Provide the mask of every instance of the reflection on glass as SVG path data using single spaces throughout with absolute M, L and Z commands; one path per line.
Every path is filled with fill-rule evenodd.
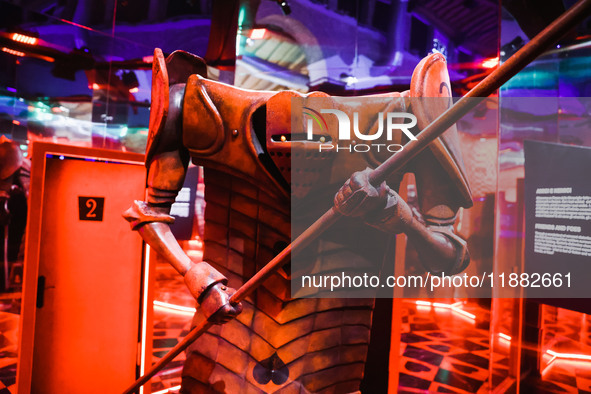
M 534 62 L 503 86 L 500 92 L 500 109 L 498 199 L 496 209 L 495 270 L 499 272 L 524 272 L 524 209 L 524 141 L 531 140 L 591 147 L 591 135 L 588 131 L 590 102 L 587 97 L 591 87 L 591 73 L 588 66 L 591 49 L 589 41 L 581 40 L 571 45 L 558 46 Z M 492 388 L 520 387 L 524 390 L 536 390 L 544 387 L 548 390 L 576 390 L 551 371 L 552 364 L 566 368 L 561 371 L 573 381 L 585 371 L 581 366 L 580 361 L 577 368 L 564 367 L 571 361 L 562 360 L 561 353 L 589 354 L 584 336 L 569 336 L 568 340 L 561 336 L 566 321 L 586 322 L 589 315 L 552 306 L 557 300 L 544 300 L 541 305 L 530 300 L 518 300 L 494 299 L 492 311 L 494 318 L 491 327 L 492 350 L 491 357 Z M 510 15 L 504 15 L 502 29 L 501 59 L 505 60 L 527 41 L 528 37 L 523 32 L 535 29 L 534 22 L 520 19 L 519 24 L 523 31 L 517 27 L 517 23 Z M 536 365 L 535 371 L 528 371 L 528 379 L 521 381 L 530 365 Z M 565 300 L 575 308 L 576 302 Z M 562 346 L 568 342 L 567 350 Z
M 291 0 L 282 8 L 280 2 L 268 1 L 255 2 L 242 0 L 238 20 L 237 54 L 235 84 L 241 87 L 259 90 L 278 90 L 287 88 L 304 92 L 318 90 L 341 95 L 355 95 L 366 92 L 402 90 L 408 85 L 415 66 L 423 57 L 432 52 L 439 52 L 448 58 L 452 80 L 468 84 L 474 81 L 473 76 L 485 73 L 496 65 L 489 62 L 496 58 L 498 9 L 490 4 L 482 3 L 478 10 L 468 4 L 459 4 L 431 7 L 425 2 L 410 3 L 405 1 L 316 1 Z M 470 18 L 471 24 L 462 23 L 461 18 Z

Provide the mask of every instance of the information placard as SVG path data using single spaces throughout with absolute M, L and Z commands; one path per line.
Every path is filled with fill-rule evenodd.
M 527 296 L 548 298 L 565 297 L 591 297 L 588 282 L 591 272 L 591 184 L 589 171 L 591 170 L 591 148 L 534 141 L 524 141 L 525 157 L 525 269 L 528 279 Z

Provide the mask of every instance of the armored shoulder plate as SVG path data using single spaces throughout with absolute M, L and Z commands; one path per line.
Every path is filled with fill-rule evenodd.
M 146 164 L 150 163 L 155 150 L 165 125 L 169 110 L 169 90 L 172 85 L 186 82 L 190 75 L 197 74 L 205 77 L 207 73 L 207 68 L 205 62 L 199 57 L 183 51 L 175 51 L 165 59 L 161 49 L 156 48 L 154 52 L 152 74 L 151 105 L 148 140 L 146 150 Z
M 149 132 L 146 149 L 146 155 L 145 164 L 149 165 L 154 149 L 157 145 L 158 140 L 163 129 L 168 115 L 169 99 L 169 80 L 165 60 L 161 49 L 156 48 L 154 52 L 152 74 L 151 102 L 149 128 Z
M 416 67 L 411 80 L 411 89 L 410 89 L 412 112 L 417 116 L 419 129 L 423 129 L 445 111 L 452 103 L 450 82 L 445 59 L 443 55 L 436 53 L 424 58 Z M 459 205 L 467 208 L 472 206 L 472 199 L 464 165 L 460 151 L 457 129 L 454 124 L 443 135 L 430 144 L 429 149 L 455 185 L 462 199 Z
M 12 141 L 3 136 L 0 139 L 0 180 L 6 179 L 16 172 L 21 166 L 23 162 L 23 156 L 21 151 L 17 145 Z

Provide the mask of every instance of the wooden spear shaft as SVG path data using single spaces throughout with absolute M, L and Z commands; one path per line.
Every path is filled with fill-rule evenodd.
M 408 145 L 401 151 L 395 154 L 373 170 L 369 178 L 372 184 L 379 185 L 391 174 L 399 170 L 414 157 L 485 98 L 494 92 L 569 31 L 591 14 L 591 0 L 580 0 L 568 10 L 543 30 L 528 43 L 490 74 L 455 104 L 443 113 L 416 136 L 417 140 Z M 314 223 L 236 291 L 229 301 L 235 305 L 242 301 L 252 293 L 276 271 L 290 260 L 292 250 L 297 251 L 303 249 L 337 221 L 341 215 L 332 207 Z M 184 350 L 197 338 L 210 328 L 214 324 L 205 320 L 190 331 L 188 335 L 128 388 L 123 394 L 130 394 L 136 391 L 168 363 Z

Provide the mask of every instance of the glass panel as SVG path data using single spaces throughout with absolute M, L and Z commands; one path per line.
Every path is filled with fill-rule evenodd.
M 151 58 L 143 58 L 152 53 L 152 48 L 125 38 L 113 37 L 112 31 L 95 30 L 60 19 L 50 14 L 39 14 L 28 10 L 20 9 L 30 23 L 26 31 L 11 29 L 2 35 L 7 39 L 1 56 L 6 64 L 13 64 L 12 68 L 5 69 L 2 77 L 5 90 L 0 105 L 7 127 L 3 127 L 3 133 L 20 144 L 24 151 L 31 140 L 40 140 L 84 146 L 90 146 L 144 153 L 148 125 L 151 76 Z M 46 23 L 34 24 L 40 20 Z
M 532 63 L 523 71 L 504 85 L 500 92 L 500 120 L 498 198 L 496 209 L 495 270 L 499 272 L 521 272 L 528 267 L 525 260 L 526 248 L 525 215 L 525 168 L 524 141 L 539 141 L 585 147 L 591 146 L 588 129 L 589 85 L 591 81 L 588 67 L 582 65 L 589 63 L 589 42 L 584 40 L 574 41 L 572 35 L 563 41 L 572 43 L 559 45 Z M 588 312 L 585 300 L 521 300 L 493 299 L 491 373 L 492 388 L 512 391 L 563 390 L 576 392 L 578 379 L 586 375 L 584 364 L 561 356 L 566 352 L 585 356 L 588 352 L 584 330 L 564 334 L 563 325 L 573 324 L 584 328 Z M 501 61 L 508 58 L 544 26 L 544 17 L 549 21 L 562 11 L 558 10 L 551 16 L 542 12 L 537 20 L 526 18 L 516 3 L 503 2 L 516 18 L 504 10 L 501 28 Z M 537 365 L 534 371 L 527 371 L 527 379 L 523 380 L 528 365 Z M 555 183 L 556 179 L 548 177 L 548 182 Z M 567 256 L 563 254 L 565 264 L 569 264 Z M 554 3 L 553 7 L 562 7 L 561 3 Z M 532 97 L 527 101 L 521 97 Z M 558 308 L 567 306 L 570 310 Z
M 497 53 L 497 32 L 498 10 L 494 3 L 480 2 L 478 11 L 468 3 L 455 3 L 432 8 L 427 1 L 408 2 L 404 1 L 358 0 L 287 1 L 288 7 L 280 7 L 281 2 L 265 1 L 259 3 L 242 0 L 238 22 L 237 57 L 234 85 L 259 90 L 280 90 L 286 88 L 303 92 L 317 90 L 340 95 L 357 95 L 369 92 L 404 90 L 408 87 L 414 67 L 427 54 L 435 51 L 443 53 L 447 58 L 453 80 L 468 83 L 467 79 L 495 65 Z M 480 63 L 487 59 L 493 62 L 484 66 Z M 467 16 L 473 23 L 461 23 Z

